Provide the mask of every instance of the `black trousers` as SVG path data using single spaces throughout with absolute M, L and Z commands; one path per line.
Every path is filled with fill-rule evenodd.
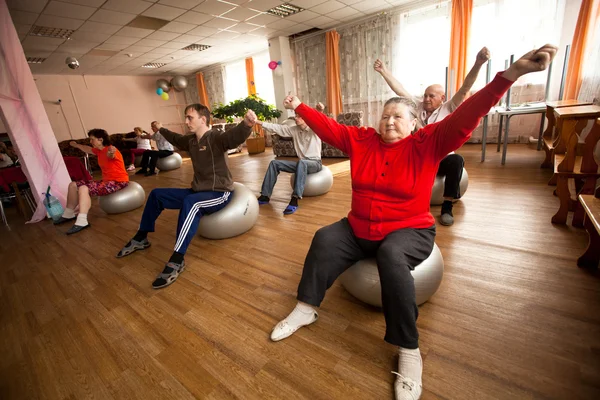
M 461 181 L 464 165 L 464 161 L 463 157 L 457 154 L 449 154 L 441 161 L 438 170 L 437 175 L 444 175 L 446 176 L 443 196 L 457 199 L 461 197 L 460 188 L 460 179 Z
M 298 289 L 298 300 L 314 306 L 320 306 L 326 291 L 342 273 L 356 262 L 365 258 L 376 257 L 381 284 L 383 310 L 386 322 L 386 334 L 384 340 L 398 346 L 411 349 L 418 348 L 418 334 L 416 324 L 418 309 L 416 303 L 414 281 L 410 272 L 430 255 L 433 248 L 436 233 L 435 226 L 425 229 L 401 229 L 388 234 L 382 241 L 373 241 L 357 238 L 346 218 L 320 229 L 315 234 L 305 261 L 302 277 Z
M 142 158 L 141 165 L 142 171 L 147 169 L 151 172 L 154 172 L 155 170 L 158 159 L 161 158 L 167 157 L 173 154 L 173 151 L 163 150 L 148 150 L 143 153 Z

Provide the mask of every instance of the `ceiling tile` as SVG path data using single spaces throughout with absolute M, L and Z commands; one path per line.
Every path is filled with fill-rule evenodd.
M 41 13 L 46 5 L 47 1 L 45 0 L 7 0 L 7 5 L 10 10 L 18 10 L 32 12 L 37 13 Z
M 19 24 L 14 24 L 16 30 L 19 35 L 27 35 L 29 32 L 32 26 L 33 25 Z
M 240 34 L 236 32 L 222 31 L 219 32 L 211 36 L 213 38 L 221 39 L 225 39 L 229 40 L 237 37 L 241 35 Z
M 61 0 L 61 1 L 74 4 L 89 6 L 94 7 L 99 7 L 107 0 Z
M 310 11 L 312 11 L 323 15 L 327 15 L 331 12 L 337 10 L 341 8 L 346 7 L 346 5 L 337 1 L 333 0 L 329 0 L 329 1 L 311 8 Z
M 228 29 L 239 33 L 246 33 L 251 31 L 257 28 L 256 25 L 253 25 L 246 23 L 241 22 L 232 28 Z
M 102 5 L 102 9 L 105 9 L 114 11 L 130 13 L 135 14 L 140 14 L 154 4 L 148 1 L 134 0 L 107 0 L 105 4 Z
M 34 23 L 40 14 L 28 12 L 16 10 L 11 10 L 10 13 L 13 23 L 18 24 L 28 24 L 30 25 Z
M 167 41 L 161 40 L 146 39 L 148 38 L 144 39 L 143 39 L 136 43 L 136 45 L 144 46 L 148 46 L 157 47 L 167 43 Z
M 157 31 L 146 37 L 146 39 L 161 40 L 167 41 L 172 40 L 176 38 L 181 35 L 179 33 L 169 32 Z
M 154 32 L 151 30 L 139 28 L 129 27 L 126 26 L 117 32 L 118 35 L 123 36 L 133 37 L 140 38 L 144 38 Z
M 203 24 L 206 26 L 214 28 L 225 29 L 233 26 L 236 25 L 236 22 L 231 20 L 220 18 L 216 17 L 218 18 L 216 18 L 205 23 Z
M 363 1 L 352 5 L 352 8 L 356 9 L 356 10 L 365 12 L 366 11 L 379 7 L 384 6 L 384 5 L 390 7 L 388 8 L 394 7 L 390 5 L 384 0 L 369 0 L 367 1 Z
M 156 57 L 162 56 L 170 53 L 173 52 L 173 49 L 165 48 L 157 48 L 145 54 L 149 55 L 156 55 Z
M 100 9 L 89 19 L 92 21 L 100 22 L 118 25 L 125 25 L 137 16 L 135 14 L 123 13 L 108 10 Z
M 284 19 L 282 19 L 282 20 L 271 23 L 267 25 L 267 28 L 279 30 L 280 29 L 285 29 L 290 28 L 295 25 L 297 24 L 297 22 Z
M 213 17 L 209 15 L 198 12 L 190 11 L 189 11 L 177 18 L 176 21 L 181 22 L 189 23 L 199 25 L 204 23 L 212 19 L 213 19 Z
M 180 49 L 186 45 L 180 42 L 169 42 L 164 44 L 159 48 L 166 49 L 178 50 Z
M 159 4 L 155 4 L 145 11 L 142 15 L 151 17 L 158 18 L 165 20 L 173 20 L 178 17 L 185 12 L 185 10 L 178 8 L 163 5 Z
M 110 37 L 105 43 L 119 44 L 123 44 L 128 46 L 132 45 L 140 40 L 139 38 L 134 37 L 130 37 L 114 35 L 114 36 Z
M 157 3 L 161 4 L 185 9 L 189 10 L 199 5 L 205 1 L 203 0 L 161 0 Z
M 99 44 L 94 43 L 72 40 L 74 41 L 68 41 L 61 45 L 57 51 L 60 51 L 70 53 L 85 54 L 93 48 Z
M 122 50 L 128 47 L 129 46 L 125 44 L 113 43 L 104 43 L 102 44 L 97 46 L 96 49 L 109 50 Z
M 309 9 L 310 8 L 318 5 L 324 3 L 324 1 L 322 0 L 293 0 L 293 4 L 297 6 L 305 9 Z
M 238 7 L 222 15 L 224 17 L 232 19 L 239 21 L 244 21 L 248 19 L 256 16 L 260 14 L 259 12 L 242 7 Z
M 28 36 L 24 41 L 22 45 L 24 50 L 39 51 L 53 51 L 65 41 L 64 39 L 53 38 L 34 36 Z
M 249 34 L 257 36 L 265 36 L 265 37 L 272 33 L 276 31 L 275 29 L 265 28 L 259 28 L 249 32 Z
M 77 41 L 81 41 L 93 43 L 101 43 L 105 41 L 111 37 L 111 35 L 103 33 L 96 32 L 82 31 L 78 30 L 71 35 L 71 40 Z
M 263 13 L 258 15 L 257 16 L 247 20 L 248 21 L 245 22 L 263 26 L 267 24 L 281 20 L 282 18 Z M 288 19 L 290 18 L 289 16 Z
M 215 0 L 207 0 L 197 7 L 193 9 L 194 11 L 201 12 L 217 16 L 229 11 L 236 7 L 234 5 L 222 2 Z
M 364 14 L 350 7 L 346 7 L 329 13 L 326 15 L 334 19 L 340 20 L 352 17 L 357 18 L 363 15 L 365 15 Z
M 197 25 L 190 24 L 181 22 L 174 21 L 169 23 L 160 29 L 159 31 L 163 31 L 179 33 L 185 33 L 197 27 Z
M 209 36 L 219 31 L 218 30 L 218 29 L 204 26 L 200 26 L 188 32 L 188 34 L 193 35 L 202 36 L 204 37 Z
M 133 52 L 143 53 L 154 50 L 154 47 L 148 46 L 138 46 L 137 44 L 127 48 L 126 50 L 130 50 L 128 51 Z
M 85 20 L 89 18 L 98 8 L 92 7 L 84 6 L 67 3 L 56 1 L 51 1 L 48 5 L 43 12 L 44 15 L 50 15 Z
M 183 44 L 181 47 L 184 47 L 185 44 L 192 44 L 197 42 L 203 39 L 205 37 L 194 35 L 184 34 L 177 38 L 172 41 L 173 42 L 177 42 Z
M 83 20 L 46 15 L 41 15 L 36 22 L 36 25 L 56 28 L 67 29 L 78 29 L 84 22 Z
M 298 22 L 302 22 L 306 21 L 311 20 L 319 16 L 320 15 L 316 13 L 309 10 L 305 10 L 297 14 L 295 14 L 285 18 L 285 19 Z
M 254 0 L 250 3 L 246 4 L 246 7 L 260 11 L 266 11 L 276 6 L 283 4 L 286 1 L 272 0 Z M 295 5 L 296 5 L 296 1 L 291 2 Z
M 295 34 L 308 30 L 312 28 L 313 27 L 308 25 L 302 24 L 298 24 L 288 29 L 284 29 L 283 31 L 284 31 L 291 35 L 291 34 Z
M 106 24 L 97 22 L 90 21 L 86 21 L 79 29 L 79 31 L 86 31 L 102 33 L 111 34 L 115 33 L 123 27 L 119 25 Z
M 328 27 L 335 23 L 337 21 L 333 19 L 325 16 L 321 16 L 319 17 L 314 19 L 310 21 L 307 21 L 306 24 L 311 25 L 309 26 L 321 28 Z

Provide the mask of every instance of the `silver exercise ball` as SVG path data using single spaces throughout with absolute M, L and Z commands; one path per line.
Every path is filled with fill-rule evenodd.
M 130 181 L 127 187 L 106 196 L 100 196 L 99 198 L 100 208 L 108 214 L 117 214 L 127 212 L 138 208 L 144 205 L 145 199 L 145 192 L 142 186 L 135 182 Z
M 138 168 L 141 166 L 142 159 L 142 155 L 136 155 L 134 159 L 134 165 L 137 169 Z
M 331 170 L 326 166 L 322 166 L 321 171 L 307 175 L 304 190 L 303 197 L 307 197 L 316 196 L 322 195 L 328 192 L 331 188 L 333 184 L 333 176 Z M 292 174 L 290 178 L 290 184 L 294 189 L 295 174 Z
M 161 171 L 167 171 L 179 168 L 181 167 L 183 159 L 179 153 L 174 152 L 172 155 L 158 159 L 156 166 Z
M 430 205 L 442 205 L 444 200 L 443 198 L 445 178 L 445 174 L 436 176 L 432 190 Z M 467 171 L 463 167 L 463 172 L 460 183 L 460 192 L 462 198 L 467 190 L 468 186 L 468 175 Z
M 156 89 L 161 88 L 163 91 L 168 93 L 170 91 L 171 87 L 170 83 L 167 80 L 163 79 L 158 79 L 156 82 Z
M 376 260 L 372 258 L 359 261 L 341 275 L 340 280 L 343 287 L 352 295 L 365 303 L 378 307 L 382 307 L 381 288 L 379 275 Z M 444 263 L 443 258 L 437 244 L 434 244 L 433 250 L 429 257 L 416 267 L 411 273 L 414 279 L 416 295 L 416 304 L 420 305 L 427 301 L 438 289 L 442 280 L 444 269 Z
M 201 217 L 197 233 L 202 237 L 210 239 L 224 239 L 234 237 L 243 234 L 252 228 L 258 219 L 259 207 L 255 196 L 250 190 L 240 183 L 234 182 L 234 188 L 233 197 L 225 207 L 217 212 Z
M 186 89 L 188 84 L 187 79 L 186 77 L 182 76 L 176 76 L 172 78 L 170 83 L 173 88 L 177 91 L 182 91 Z

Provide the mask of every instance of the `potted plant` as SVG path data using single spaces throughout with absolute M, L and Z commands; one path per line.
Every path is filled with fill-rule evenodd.
M 265 100 L 255 95 L 251 95 L 243 99 L 235 100 L 226 105 L 220 103 L 213 107 L 212 114 L 214 118 L 221 119 L 231 123 L 236 118 L 243 118 L 249 108 L 253 110 L 259 120 L 264 121 L 272 120 L 281 116 L 281 111 L 277 109 L 272 105 L 267 104 Z M 246 141 L 249 154 L 261 153 L 265 151 L 265 139 L 261 126 L 257 124 L 254 128 L 251 136 Z

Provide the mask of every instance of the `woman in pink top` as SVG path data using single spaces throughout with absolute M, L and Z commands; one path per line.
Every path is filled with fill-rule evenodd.
M 305 105 L 296 96 L 287 96 L 284 106 L 295 111 L 322 140 L 349 154 L 352 180 L 352 206 L 347 218 L 318 230 L 314 237 L 306 258 L 297 296 L 298 303 L 293 311 L 272 330 L 271 339 L 277 341 L 287 338 L 300 328 L 316 321 L 318 317 L 316 309 L 337 277 L 356 262 L 367 257 L 376 257 L 381 282 L 383 310 L 386 322 L 385 340 L 399 348 L 399 359 L 395 390 L 396 399 L 417 400 L 422 392 L 422 362 L 419 349 L 416 322 L 418 314 L 412 270 L 430 255 L 434 244 L 435 232 L 435 221 L 429 210 L 429 202 L 434 179 L 440 162 L 449 152 L 455 150 L 467 141 L 480 120 L 518 78 L 526 73 L 545 70 L 558 50 L 554 46 L 548 45 L 527 53 L 443 120 L 414 131 L 417 123 L 416 106 L 412 100 L 399 97 L 393 98 L 386 102 L 378 129 L 342 125 Z

